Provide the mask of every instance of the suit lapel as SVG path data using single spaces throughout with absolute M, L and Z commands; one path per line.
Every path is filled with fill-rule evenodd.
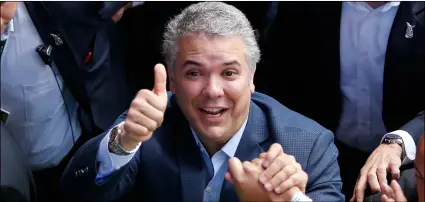
M 262 110 L 258 106 L 251 102 L 250 112 L 249 115 L 245 130 L 244 129 L 243 135 L 236 151 L 235 155 L 241 162 L 246 161 L 250 161 L 256 158 L 263 152 L 268 149 L 271 143 L 265 140 L 270 140 L 269 135 L 266 117 Z M 239 201 L 236 191 L 233 185 L 224 179 L 220 196 L 220 201 Z
M 415 69 L 411 68 L 417 68 L 416 65 L 411 65 L 412 63 L 411 59 L 414 51 L 418 49 L 414 46 L 418 45 L 415 37 L 418 37 L 414 30 L 420 28 L 418 27 L 417 19 L 412 8 L 412 2 L 401 2 L 393 22 L 387 45 L 385 60 L 383 86 L 383 114 L 382 116 L 386 125 L 388 130 L 393 130 L 391 121 L 392 119 L 388 119 L 389 115 L 395 106 L 391 103 L 404 103 L 401 96 L 408 85 L 404 86 L 408 81 L 410 79 L 417 74 Z M 413 30 L 413 38 L 406 38 L 405 36 L 407 27 L 407 23 L 417 26 Z
M 201 153 L 194 139 L 188 123 L 186 119 L 183 114 L 179 110 L 177 116 L 173 117 L 173 120 L 176 120 L 175 127 L 176 138 L 175 139 L 178 143 L 178 155 L 177 159 L 179 167 L 180 173 L 180 181 L 181 185 L 182 201 L 203 201 L 203 195 L 206 184 L 206 179 L 207 171 L 204 165 Z M 175 96 L 172 96 L 170 103 L 171 103 L 177 107 Z

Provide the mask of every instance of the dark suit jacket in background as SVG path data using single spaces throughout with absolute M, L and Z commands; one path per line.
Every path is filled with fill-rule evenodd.
M 104 184 L 94 184 L 97 173 L 96 157 L 100 142 L 105 135 L 104 133 L 92 139 L 82 146 L 68 165 L 63 177 L 61 187 L 67 199 L 78 201 L 110 201 L 120 198 L 128 192 L 133 195 L 135 199 L 149 201 L 202 201 L 204 190 L 207 184 L 206 178 L 207 174 L 200 151 L 196 144 L 187 121 L 177 105 L 174 94 L 169 99 L 169 103 L 162 126 L 155 131 L 151 139 L 143 143 L 138 151 L 130 162 L 117 171 Z M 315 201 L 341 201 L 345 199 L 341 192 L 341 184 L 337 159 L 338 152 L 333 142 L 333 137 L 332 133 L 313 121 L 285 107 L 272 98 L 260 93 L 253 93 L 248 120 L 242 138 L 235 154 L 241 161 L 247 161 L 258 157 L 261 152 L 267 151 L 270 145 L 275 142 L 280 143 L 286 153 L 294 156 L 303 169 L 309 176 L 306 193 Z M 234 186 L 225 180 L 222 187 L 220 201 L 238 201 Z M 115 123 L 119 123 L 125 119 L 126 112 Z M 81 169 L 86 170 L 83 175 L 74 175 Z
M 270 95 L 288 107 L 316 121 L 325 127 L 335 132 L 338 126 L 342 109 L 342 96 L 340 88 L 340 30 L 342 2 L 313 3 L 309 2 L 293 2 L 286 4 L 280 4 L 276 19 L 270 30 L 269 45 L 264 51 L 264 57 L 256 73 L 256 80 L 263 79 L 260 84 L 256 83 L 256 89 Z M 414 117 L 419 112 L 424 110 L 424 91 L 425 63 L 424 2 L 401 2 L 393 24 L 389 38 L 384 69 L 383 98 L 383 108 L 382 117 L 388 131 L 397 130 Z M 406 22 L 415 25 L 413 38 L 408 40 L 404 37 L 406 30 Z
M 52 58 L 65 82 L 65 83 L 82 108 L 92 119 L 97 127 L 106 130 L 122 112 L 127 109 L 134 95 L 130 93 L 130 88 L 125 68 L 123 40 L 116 24 L 112 22 L 111 18 L 126 2 L 32 2 L 25 2 L 26 7 L 37 30 L 46 47 L 51 44 L 54 47 L 52 51 Z M 51 33 L 60 34 L 61 39 L 64 41 L 64 45 L 56 46 L 53 37 L 50 36 Z M 87 64 L 82 63 L 90 51 L 93 54 L 91 60 Z

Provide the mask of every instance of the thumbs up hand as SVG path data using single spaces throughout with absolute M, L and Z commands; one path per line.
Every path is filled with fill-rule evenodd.
M 128 111 L 123 127 L 123 131 L 119 138 L 119 143 L 125 150 L 130 151 L 136 148 L 139 143 L 150 139 L 153 133 L 162 123 L 164 117 L 164 113 L 167 106 L 168 99 L 166 87 L 167 76 L 165 68 L 162 64 L 157 64 L 154 70 L 155 78 L 153 90 L 144 89 L 140 90 L 132 102 Z

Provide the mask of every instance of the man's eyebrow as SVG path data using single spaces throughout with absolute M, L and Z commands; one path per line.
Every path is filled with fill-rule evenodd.
M 198 62 L 191 60 L 187 60 L 183 63 L 182 68 L 183 68 L 190 65 L 199 66 L 200 66 L 202 65 Z
M 239 62 L 238 62 L 235 60 L 232 61 L 223 63 L 224 67 L 225 66 L 237 65 L 240 66 Z

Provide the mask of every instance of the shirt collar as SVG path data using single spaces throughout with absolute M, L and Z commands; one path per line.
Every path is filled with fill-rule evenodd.
M 14 22 L 12 18 L 11 20 L 6 28 L 5 32 L 2 34 L 1 35 L 1 40 L 3 41 L 7 39 L 10 35 L 13 31 L 14 33 Z
M 247 123 L 248 118 L 247 118 L 241 127 L 231 139 L 222 147 L 220 151 L 224 152 L 230 158 L 234 157 L 235 154 L 241 139 L 245 128 Z M 203 145 L 201 141 L 199 139 L 196 133 L 192 127 L 191 126 L 191 130 L 196 142 L 198 146 L 203 147 Z
M 389 10 L 394 7 L 398 7 L 400 4 L 400 2 L 399 1 L 396 1 L 392 2 L 388 2 L 385 4 L 375 9 L 374 9 L 371 7 L 365 2 L 346 2 L 347 4 L 356 9 L 359 10 L 366 12 L 371 12 L 375 10 L 378 12 L 385 12 Z

